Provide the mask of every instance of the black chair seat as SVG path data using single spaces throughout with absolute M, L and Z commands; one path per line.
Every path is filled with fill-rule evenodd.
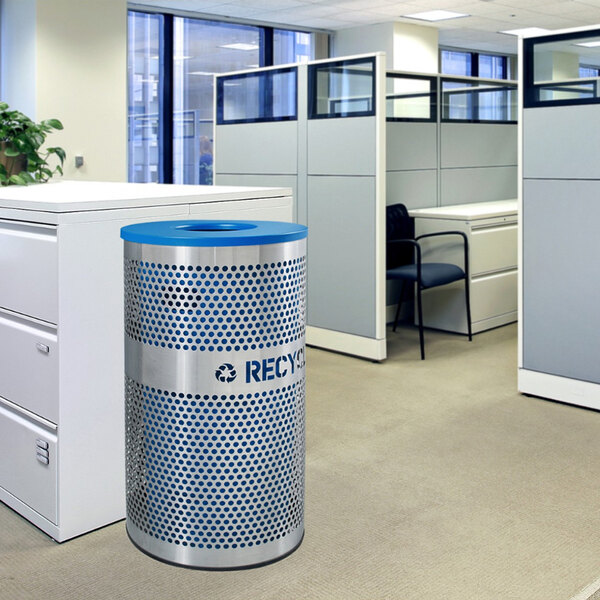
M 468 336 L 469 342 L 472 338 L 469 290 L 469 264 L 468 239 L 463 231 L 448 231 L 427 233 L 414 237 L 414 221 L 410 216 L 406 207 L 401 203 L 386 206 L 386 235 L 387 239 L 386 262 L 386 279 L 401 281 L 393 330 L 396 331 L 405 288 L 407 283 L 415 287 L 421 355 L 421 359 L 425 359 L 422 306 L 422 290 L 448 284 L 463 279 L 465 287 L 465 302 Z M 423 263 L 420 240 L 428 237 L 430 242 L 442 236 L 461 236 L 464 255 L 464 268 L 448 263 Z
M 454 264 L 442 263 L 422 263 L 421 268 L 421 283 L 422 289 L 448 284 L 465 278 L 464 270 Z M 418 279 L 417 264 L 409 264 L 400 266 L 387 270 L 387 279 L 398 280 L 408 280 L 414 282 Z

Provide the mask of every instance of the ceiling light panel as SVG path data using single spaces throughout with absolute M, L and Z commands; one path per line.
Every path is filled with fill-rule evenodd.
M 505 34 L 525 37 L 546 34 L 551 33 L 551 30 L 535 27 L 529 27 L 525 28 L 502 31 L 498 32 Z
M 401 17 L 425 21 L 434 22 L 452 19 L 466 17 L 471 16 L 467 14 L 444 10 L 432 10 L 423 12 L 404 15 Z

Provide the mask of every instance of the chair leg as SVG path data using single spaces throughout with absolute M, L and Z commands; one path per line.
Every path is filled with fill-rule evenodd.
M 403 299 L 405 285 L 405 281 L 403 280 L 402 279 L 399 298 L 397 307 L 395 317 L 393 328 L 393 332 L 397 331 L 396 330 L 398 320 Z
M 417 301 L 418 319 L 419 333 L 421 356 L 421 360 L 425 360 L 424 343 L 423 322 L 422 311 L 421 285 L 417 281 Z
M 465 290 L 466 312 L 468 333 L 468 337 L 469 341 L 472 341 L 472 326 L 471 321 L 470 298 L 470 287 L 469 282 L 467 277 L 465 277 Z

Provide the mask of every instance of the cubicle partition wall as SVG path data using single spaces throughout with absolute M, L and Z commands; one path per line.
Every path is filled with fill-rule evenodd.
M 387 151 L 386 155 L 387 187 L 387 204 L 401 202 L 411 209 L 500 200 L 517 197 L 517 159 L 516 82 L 467 77 L 452 77 L 402 72 L 387 72 Z
M 307 344 L 378 360 L 386 358 L 385 327 L 385 54 L 377 53 L 290 66 L 221 75 L 216 77 L 215 180 L 217 184 L 289 186 L 294 189 L 297 221 L 308 225 Z M 286 73 L 285 79 L 277 80 L 277 72 Z M 280 107 L 282 97 L 286 100 L 286 111 Z
M 521 248 L 521 269 L 518 390 L 525 393 L 600 409 L 600 370 L 597 365 L 600 352 L 600 268 L 600 246 L 598 239 L 600 211 L 600 140 L 596 133 L 600 123 L 600 98 L 598 91 L 600 68 L 600 29 L 582 28 L 524 40 L 522 44 L 522 109 Z

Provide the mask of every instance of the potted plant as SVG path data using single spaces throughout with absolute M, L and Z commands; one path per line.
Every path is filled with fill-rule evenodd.
M 5 186 L 13 184 L 18 185 L 27 185 L 31 183 L 42 183 L 47 181 L 56 173 L 63 174 L 62 166 L 66 155 L 64 150 L 59 147 L 49 147 L 41 150 L 48 134 L 55 130 L 62 130 L 64 125 L 57 119 L 49 119 L 36 123 L 19 111 L 11 110 L 6 103 L 0 101 L 0 185 Z M 53 155 L 59 162 L 53 168 L 47 161 Z

